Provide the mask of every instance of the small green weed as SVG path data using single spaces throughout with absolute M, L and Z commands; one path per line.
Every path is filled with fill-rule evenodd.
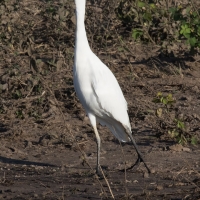
M 17 110 L 15 113 L 17 118 L 22 119 L 24 119 L 24 115 L 22 110 Z
M 160 118 L 165 124 L 168 124 L 167 129 L 167 133 L 179 143 L 182 144 L 186 144 L 189 142 L 194 145 L 195 145 L 199 142 L 198 141 L 196 137 L 189 134 L 186 130 L 184 120 L 176 117 L 177 115 L 176 111 L 173 108 L 174 103 L 176 102 L 175 99 L 172 94 L 169 94 L 165 95 L 160 92 L 158 92 L 155 98 L 152 100 L 153 102 L 161 105 L 156 111 L 156 116 Z M 170 112 L 173 112 L 171 111 L 175 112 L 175 115 L 171 115 Z
M 172 105 L 172 104 L 176 102 L 172 95 L 173 94 L 164 95 L 160 92 L 158 92 L 156 98 L 153 99 L 153 102 L 156 103 L 161 103 L 167 108 Z
M 35 118 L 37 120 L 41 118 L 41 113 L 38 112 L 40 111 L 35 110 L 31 110 L 28 114 L 29 116 Z
M 22 98 L 22 94 L 20 90 L 16 90 L 13 94 L 12 92 L 12 95 L 14 99 L 18 99 Z

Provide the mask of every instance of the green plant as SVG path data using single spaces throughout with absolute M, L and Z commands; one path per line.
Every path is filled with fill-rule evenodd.
M 41 83 L 39 82 L 38 84 L 33 87 L 33 92 L 36 94 L 41 94 L 41 93 L 43 89 L 43 87 Z
M 29 111 L 28 115 L 31 117 L 35 118 L 37 120 L 41 118 L 41 113 L 40 115 L 39 111 L 35 110 L 30 110 L 32 111 Z
M 197 136 L 192 136 L 188 134 L 187 133 L 185 129 L 185 124 L 182 120 L 178 119 L 174 119 L 175 124 L 176 126 L 173 130 L 169 130 L 168 132 L 171 137 L 176 139 L 177 142 L 181 144 L 187 144 L 189 142 L 194 145 L 196 145 L 198 142 L 197 138 L 195 137 Z
M 160 92 L 158 92 L 157 95 L 153 100 L 154 103 L 162 103 L 165 107 L 169 108 L 167 107 L 170 106 L 174 103 L 176 102 L 172 95 L 173 94 L 164 95 Z
M 154 0 L 135 0 L 137 1 L 129 0 L 121 0 L 118 6 L 115 11 L 118 17 L 125 26 L 131 28 L 131 34 L 134 40 L 140 40 L 144 42 L 149 42 L 166 47 L 182 41 L 186 41 L 186 44 L 190 46 L 191 51 L 200 47 L 200 9 L 193 4 L 193 3 L 189 1 L 182 4 L 178 3 L 174 6 L 173 2 L 166 1 L 166 4 L 162 3 L 158 3 L 158 1 Z
M 14 99 L 18 99 L 22 98 L 22 94 L 20 90 L 16 90 L 12 95 Z
M 182 144 L 186 144 L 188 141 L 186 137 L 184 135 L 185 125 L 183 121 L 182 123 L 182 121 L 178 119 L 174 119 L 175 127 L 174 129 L 170 130 L 168 130 L 169 135 L 173 138 L 175 138 L 178 143 Z
M 186 131 L 184 120 L 177 117 L 176 116 L 178 115 L 173 107 L 175 102 L 176 102 L 172 94 L 169 94 L 165 95 L 160 92 L 158 92 L 156 96 L 152 101 L 157 104 L 161 104 L 160 105 L 158 109 L 156 109 L 156 116 L 163 122 L 161 123 L 167 124 L 166 128 L 169 135 L 179 143 L 182 144 L 186 144 L 189 142 L 194 145 L 196 145 L 198 141 L 196 137 L 190 134 Z M 174 114 L 171 114 L 171 112 L 174 112 Z
M 22 110 L 17 110 L 15 113 L 17 118 L 24 119 L 24 115 Z
M 139 37 L 140 39 L 143 34 L 143 31 L 139 29 L 132 29 L 132 38 L 133 36 L 134 40 L 137 40 Z
M 179 22 L 179 29 L 180 35 L 179 37 L 181 40 L 182 36 L 186 39 L 186 40 L 188 44 L 189 44 L 191 48 L 198 47 L 200 47 L 200 22 L 199 17 L 200 19 L 199 11 L 192 5 L 188 3 L 185 7 L 174 7 L 170 9 L 170 11 L 172 14 L 173 20 Z

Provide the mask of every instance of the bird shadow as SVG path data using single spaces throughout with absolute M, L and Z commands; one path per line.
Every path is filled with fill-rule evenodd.
M 189 68 L 191 67 L 187 65 L 187 61 L 193 62 L 194 60 L 194 59 L 191 54 L 190 56 L 189 54 L 187 55 L 181 56 L 179 57 L 174 55 L 173 53 L 169 54 L 161 52 L 155 56 L 150 56 L 146 59 L 142 59 L 138 61 L 130 62 L 130 63 L 132 66 L 140 64 L 145 64 L 149 69 L 153 69 L 153 68 L 166 73 L 169 74 L 173 74 L 178 72 L 176 71 L 180 69 L 180 68 L 184 70 Z
M 156 146 L 160 148 L 172 146 L 173 145 L 177 143 L 173 140 L 168 139 L 170 138 L 162 139 L 161 139 L 157 132 L 150 129 L 147 129 L 139 132 L 138 131 L 139 138 L 140 138 L 137 143 L 138 145 L 145 146 L 152 146 L 150 147 Z M 156 141 L 158 142 L 155 142 Z
M 135 139 L 137 145 L 140 146 L 151 146 L 155 144 L 155 139 L 157 139 L 158 143 L 159 143 L 166 146 L 170 146 L 175 144 L 175 141 L 171 140 L 159 139 L 158 135 L 157 137 L 157 132 L 151 129 L 147 129 L 140 131 L 138 130 L 140 129 L 133 129 L 133 136 Z M 131 141 L 126 143 L 121 143 L 122 146 L 127 145 L 128 145 L 132 146 L 134 144 Z M 115 143 L 120 144 L 120 142 L 118 140 L 114 138 L 113 141 Z
M 0 157 L 0 161 L 1 163 L 12 164 L 27 165 L 43 166 L 56 167 L 56 165 L 54 165 L 47 163 L 38 162 L 23 160 L 9 158 L 1 156 Z M 0 123 L 0 136 L 1 136 L 5 137 L 5 133 L 6 135 L 9 134 L 9 129 L 4 124 Z
M 54 165 L 47 163 L 38 162 L 23 160 L 8 158 L 1 156 L 0 157 L 0 161 L 1 163 L 12 164 L 27 165 L 31 166 L 29 165 L 41 166 L 56 167 L 56 165 Z

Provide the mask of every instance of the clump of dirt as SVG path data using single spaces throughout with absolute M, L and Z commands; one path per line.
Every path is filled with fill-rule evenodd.
M 0 153 L 0 198 L 9 199 L 107 199 L 112 197 L 105 179 L 98 179 L 91 168 L 95 168 L 96 162 L 96 148 L 95 137 L 87 117 L 74 91 L 72 75 L 75 27 L 74 2 L 62 0 L 58 1 L 46 1 L 13 0 L 1 2 L 0 53 Z M 195 137 L 197 141 L 200 137 L 200 80 L 199 55 L 191 56 L 176 55 L 172 57 L 154 45 L 144 45 L 134 42 L 127 29 L 121 37 L 120 23 L 116 18 L 114 9 L 119 1 L 98 2 L 92 1 L 87 1 L 86 24 L 89 42 L 94 51 L 113 72 L 119 81 L 129 106 L 129 114 L 133 133 L 148 165 L 152 169 L 152 174 L 148 175 L 142 163 L 137 169 L 133 169 L 123 173 L 125 160 L 127 167 L 135 163 L 136 155 L 131 144 L 122 144 L 123 152 L 118 142 L 106 127 L 98 127 L 102 139 L 101 164 L 113 194 L 118 199 L 200 199 L 200 181 L 199 144 L 191 145 L 191 138 Z M 176 126 L 176 118 L 185 124 L 181 133 L 186 137 L 188 144 L 177 144 L 177 137 L 171 137 L 168 131 L 181 131 Z M 163 103 L 154 104 L 153 100 L 159 91 L 164 95 L 172 94 L 175 103 L 168 109 Z M 162 108 L 162 113 L 157 112 Z

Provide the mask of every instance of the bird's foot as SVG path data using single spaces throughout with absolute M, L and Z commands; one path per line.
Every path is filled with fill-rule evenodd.
M 127 167 L 127 170 L 133 169 L 136 165 L 137 166 L 139 167 L 140 163 L 143 162 L 148 172 L 148 173 L 152 173 L 151 172 L 149 168 L 143 159 L 139 154 L 137 160 L 132 166 L 131 165 L 128 169 Z
M 151 174 L 151 171 L 144 160 L 141 155 L 138 155 L 138 160 L 136 161 L 137 163 L 139 159 L 139 162 L 143 162 L 145 167 L 146 167 L 146 168 L 149 174 L 150 172 Z
M 128 166 L 127 170 L 131 170 L 132 169 L 136 166 L 138 167 L 140 165 L 141 159 L 139 156 L 138 157 L 135 163 L 129 167 Z
M 149 174 L 151 173 L 151 171 L 145 162 L 143 161 L 144 164 Z
M 98 179 L 103 179 L 109 176 L 108 175 L 108 174 L 104 172 L 103 172 L 102 168 L 104 169 L 104 166 L 103 168 L 102 166 L 100 170 L 100 167 L 98 167 L 96 169 L 96 175 L 100 178 Z
M 96 175 L 98 179 L 102 180 L 104 177 L 102 173 L 99 169 L 96 169 L 96 171 L 95 175 Z

